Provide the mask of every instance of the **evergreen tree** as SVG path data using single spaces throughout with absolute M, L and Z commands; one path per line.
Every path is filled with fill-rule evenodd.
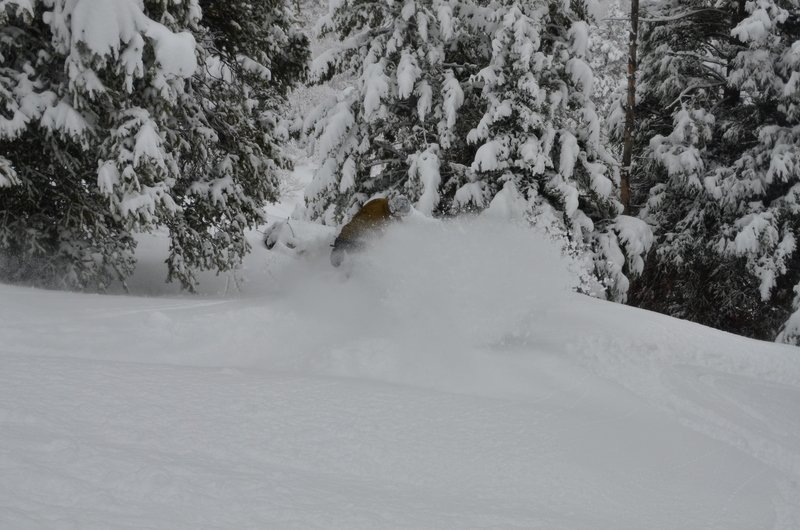
M 277 143 L 281 135 L 276 112 L 288 87 L 301 76 L 307 48 L 305 39 L 297 34 L 285 1 L 208 3 L 205 21 L 198 0 L 159 1 L 109 0 L 0 0 L 0 175 L 0 247 L 2 278 L 76 287 L 104 287 L 131 274 L 134 264 L 135 232 L 166 226 L 170 233 L 169 277 L 192 289 L 195 269 L 229 270 L 237 266 L 248 249 L 243 230 L 262 220 L 261 204 L 276 197 L 275 167 L 283 163 Z
M 504 187 L 523 196 L 530 204 L 531 218 L 535 224 L 551 225 L 592 255 L 600 277 L 610 279 L 612 298 L 624 300 L 628 282 L 624 272 L 639 272 L 641 247 L 649 244 L 648 228 L 633 218 L 618 218 L 621 207 L 617 198 L 619 177 L 616 164 L 603 145 L 600 120 L 594 104 L 594 75 L 590 65 L 590 4 L 581 3 L 505 1 L 497 4 L 494 19 L 496 23 L 491 34 L 492 52 L 487 65 L 475 78 L 481 85 L 485 111 L 478 124 L 468 135 L 468 142 L 480 144 L 473 161 L 474 181 L 457 193 L 456 201 L 472 201 L 481 207 Z M 633 258 L 626 265 L 625 253 Z
M 592 52 L 589 64 L 594 74 L 594 91 L 593 100 L 597 108 L 598 115 L 602 117 L 605 127 L 603 131 L 604 137 L 621 137 L 624 124 L 624 108 L 628 55 L 629 16 L 621 7 L 618 1 L 609 5 L 606 15 L 594 26 L 590 26 L 590 41 L 589 48 Z M 621 151 L 617 142 L 606 143 L 609 149 Z
M 774 338 L 800 300 L 800 258 L 796 250 L 800 219 L 800 101 L 800 4 L 795 0 L 728 1 L 716 2 L 696 0 L 663 3 L 651 13 L 643 37 L 638 115 L 643 117 L 636 136 L 645 163 L 639 165 L 635 179 L 649 183 L 649 195 L 638 200 L 646 203 L 640 216 L 656 227 L 659 243 L 642 280 L 635 285 L 634 300 L 641 305 L 753 337 Z M 781 339 L 797 341 L 798 329 L 786 328 Z
M 470 21 L 483 19 L 485 9 L 450 0 L 382 1 L 343 0 L 331 3 L 330 15 L 323 25 L 323 30 L 338 33 L 342 45 L 323 54 L 315 60 L 311 73 L 317 81 L 324 81 L 336 73 L 349 72 L 358 79 L 355 87 L 326 102 L 306 120 L 305 128 L 316 136 L 322 164 L 307 194 L 310 215 L 334 224 L 373 194 L 402 189 L 427 213 L 446 210 L 447 205 L 442 200 L 442 181 L 463 168 L 465 145 L 457 119 L 466 97 L 463 85 L 475 68 L 472 58 L 477 49 L 489 44 L 468 27 L 462 15 L 470 14 Z

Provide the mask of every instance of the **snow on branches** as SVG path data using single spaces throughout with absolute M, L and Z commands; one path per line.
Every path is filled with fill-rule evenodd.
M 709 9 L 707 2 L 697 0 L 680 7 L 664 4 L 645 26 L 641 64 L 641 119 L 637 140 L 644 148 L 637 178 L 650 192 L 641 216 L 657 228 L 658 248 L 652 272 L 662 278 L 676 278 L 665 293 L 643 283 L 642 289 L 653 296 L 648 305 L 719 327 L 771 339 L 798 308 L 793 290 L 800 282 L 796 236 L 800 228 L 800 134 L 798 81 L 797 1 L 722 2 Z M 782 340 L 795 335 L 783 332 Z
M 77 287 L 95 285 L 102 288 L 115 279 L 123 280 L 133 269 L 134 232 L 164 226 L 171 232 L 170 277 L 192 289 L 195 269 L 235 269 L 248 247 L 243 231 L 262 219 L 261 204 L 276 195 L 276 168 L 284 163 L 277 142 L 281 136 L 277 111 L 286 89 L 302 75 L 308 41 L 294 30 L 290 9 L 284 0 L 270 0 L 257 11 L 247 2 L 232 1 L 223 6 L 204 0 L 177 0 L 167 3 L 151 0 L 0 0 L 0 101 L 4 110 L 0 117 L 0 140 L 4 153 L 0 167 L 0 247 L 10 279 L 48 279 L 53 283 Z

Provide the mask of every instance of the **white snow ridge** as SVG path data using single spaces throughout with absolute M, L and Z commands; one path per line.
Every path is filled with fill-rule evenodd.
M 143 529 L 383 528 L 668 529 L 800 529 L 800 358 L 797 348 L 763 343 L 569 292 L 575 282 L 553 245 L 528 229 L 485 218 L 440 223 L 417 214 L 391 229 L 345 271 L 330 269 L 327 258 L 332 230 L 290 220 L 294 248 L 278 245 L 269 253 L 259 245 L 246 264 L 241 292 L 210 281 L 203 296 L 100 296 L 0 286 L 0 528 Z M 162 294 L 162 239 L 142 239 L 140 265 L 130 285 L 134 293 Z

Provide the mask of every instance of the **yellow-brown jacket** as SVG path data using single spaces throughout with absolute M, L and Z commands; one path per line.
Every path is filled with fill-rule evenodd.
M 333 245 L 335 250 L 340 249 L 345 250 L 358 248 L 362 246 L 365 240 L 377 231 L 381 229 L 392 219 L 392 215 L 387 198 L 377 198 L 367 202 L 341 230 Z

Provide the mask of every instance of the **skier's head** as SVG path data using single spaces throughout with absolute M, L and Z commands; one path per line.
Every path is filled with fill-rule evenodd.
M 407 215 L 411 212 L 411 204 L 409 200 L 406 196 L 402 195 L 395 195 L 390 198 L 388 204 L 390 213 L 394 216 L 403 217 Z

